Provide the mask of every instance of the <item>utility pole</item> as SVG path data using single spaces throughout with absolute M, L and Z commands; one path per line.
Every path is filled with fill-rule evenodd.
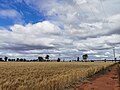
M 115 49 L 115 47 L 113 47 L 113 54 L 114 60 L 116 60 Z

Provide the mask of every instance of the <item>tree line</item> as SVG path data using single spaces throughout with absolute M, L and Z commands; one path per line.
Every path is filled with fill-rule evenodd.
M 57 60 L 50 60 L 50 56 L 48 55 L 47 55 L 44 57 L 40 56 L 36 59 L 31 60 L 27 60 L 24 58 L 11 59 L 5 56 L 4 58 L 0 58 L 0 61 L 4 61 L 5 62 L 10 61 L 23 62 L 38 62 L 36 61 L 43 62 L 52 62 L 53 61 L 62 62 L 60 61 L 65 62 L 65 60 L 61 60 L 60 58 L 57 58 Z M 88 62 L 87 58 L 88 60 L 88 54 L 84 54 L 83 56 L 82 54 L 82 59 L 81 61 L 79 57 L 76 58 L 76 60 L 69 60 L 69 62 L 75 61 L 76 62 L 82 61 L 83 62 Z M 100 60 L 98 61 L 102 61 L 106 62 L 107 61 L 105 58 L 104 60 Z M 90 62 L 94 62 L 94 60 L 89 60 Z M 111 60 L 114 61 L 116 62 L 118 60 L 114 59 L 116 60 Z
M 27 60 L 24 58 L 11 59 L 6 56 L 4 58 L 0 58 L 0 61 L 5 61 L 3 62 L 12 61 L 19 61 L 17 62 L 21 61 L 23 62 L 32 61 L 30 62 L 34 61 L 33 62 L 37 61 L 42 62 L 50 62 L 51 60 L 50 61 L 50 57 L 51 56 L 47 55 L 44 57 L 40 56 L 36 59 L 31 60 Z M 87 61 L 88 55 L 86 54 L 85 53 L 82 57 L 84 61 Z M 57 60 L 54 61 L 60 62 L 62 60 L 59 58 L 57 58 Z M 76 61 L 80 61 L 79 57 L 77 57 Z M 63 61 L 65 61 L 64 59 Z M 70 61 L 71 63 L 71 60 Z

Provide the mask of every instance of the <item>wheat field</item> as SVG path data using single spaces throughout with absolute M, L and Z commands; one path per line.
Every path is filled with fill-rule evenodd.
M 87 77 L 93 75 L 97 72 L 113 64 L 112 62 L 0 62 L 0 90 L 63 90 L 72 84 L 78 81 L 80 82 L 86 78 Z

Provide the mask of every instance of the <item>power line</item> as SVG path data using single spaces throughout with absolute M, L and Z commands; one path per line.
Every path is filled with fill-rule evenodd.
M 81 19 L 83 19 L 80 21 L 85 21 L 84 17 L 82 15 L 84 13 L 82 9 L 78 4 L 77 6 L 75 2 L 74 1 L 72 5 L 74 8 L 78 8 L 76 9 L 82 11 L 78 14 L 81 14 Z M 81 12 L 82 12 L 83 13 L 81 13 Z
M 104 7 L 104 5 L 102 1 L 103 0 L 99 0 L 100 2 L 101 7 L 103 12 L 104 17 L 103 22 L 103 28 L 104 28 L 106 21 L 107 18 L 108 20 L 108 16 Z M 108 22 L 107 24 L 109 24 Z
M 87 5 L 92 14 L 95 18 L 97 21 L 98 19 L 95 14 L 93 10 L 90 6 L 88 1 L 86 0 L 87 1 Z
M 113 48 L 113 55 L 114 59 L 113 57 L 114 61 L 116 59 L 115 48 L 114 46 Z
M 80 4 L 76 5 L 76 3 L 74 1 L 73 4 L 72 4 L 74 8 L 78 8 L 76 9 L 80 11 L 81 12 L 77 13 L 81 15 L 81 21 L 88 23 L 88 22 L 87 18 L 84 17 L 86 14 L 82 9 L 80 5 L 82 4 L 78 5 Z M 90 30 L 91 29 L 87 26 L 86 25 L 86 29 Z
M 107 18 L 107 14 L 106 14 L 104 6 L 102 0 L 98 0 L 100 1 L 101 8 L 103 9 L 104 18 Z
M 86 15 L 86 14 L 82 9 L 80 6 L 81 5 L 78 5 L 78 9 L 80 9 L 81 11 L 81 15 L 84 14 L 82 15 Z M 88 23 L 87 17 L 85 20 L 84 17 L 85 16 L 81 16 L 83 20 L 84 21 L 87 23 Z M 89 31 L 91 29 L 87 26 L 86 26 Z

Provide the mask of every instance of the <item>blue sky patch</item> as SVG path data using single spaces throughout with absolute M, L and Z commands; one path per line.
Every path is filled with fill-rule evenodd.
M 11 10 L 9 9 L 15 10 L 21 15 L 17 17 L 18 20 L 17 21 L 15 16 L 15 18 L 13 18 L 0 16 L 0 26 L 9 26 L 14 24 L 19 23 L 25 24 L 30 23 L 34 24 L 35 23 L 44 21 L 46 18 L 42 12 L 39 12 L 33 8 L 27 5 L 24 1 L 20 2 L 19 2 L 12 0 L 1 0 L 0 3 L 0 10 Z

